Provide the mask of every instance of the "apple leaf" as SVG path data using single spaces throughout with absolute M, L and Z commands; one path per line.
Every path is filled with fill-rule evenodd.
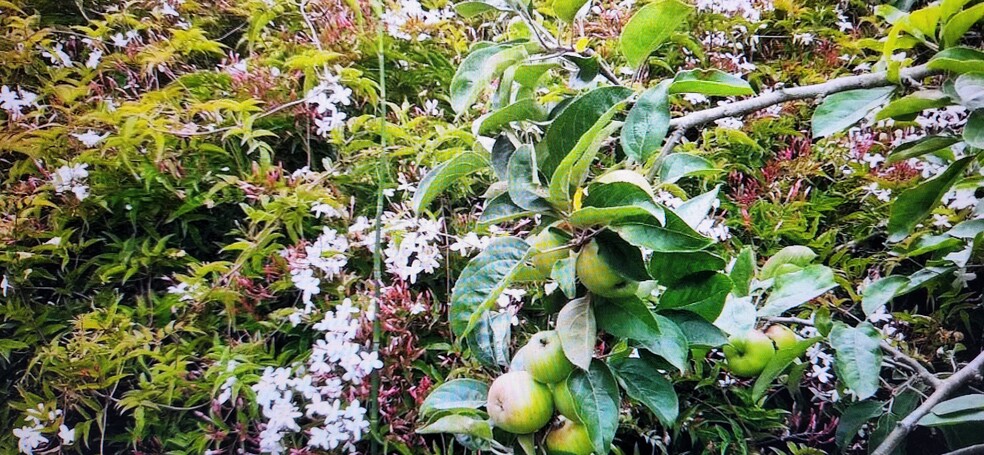
M 556 117 L 546 131 L 542 144 L 546 146 L 546 156 L 540 157 L 541 163 L 541 169 L 546 176 L 552 177 L 554 172 L 563 159 L 576 145 L 583 135 L 587 132 L 596 124 L 597 120 L 607 113 L 614 106 L 624 101 L 633 94 L 632 90 L 624 87 L 608 86 L 593 90 L 577 98 L 564 108 Z
M 688 153 L 673 153 L 661 161 L 659 172 L 659 179 L 661 183 L 673 183 L 683 178 L 688 177 L 705 175 L 717 173 L 721 171 L 710 161 L 700 156 Z
M 576 257 L 570 255 L 570 257 L 559 260 L 553 265 L 550 277 L 558 284 L 559 288 L 567 298 L 572 299 L 576 296 Z
M 696 232 L 697 227 L 706 219 L 713 209 L 716 202 L 718 202 L 718 195 L 721 185 L 716 185 L 714 189 L 689 199 L 671 211 Z
M 531 98 L 528 98 L 519 100 L 500 109 L 490 112 L 475 120 L 474 125 L 474 132 L 476 136 L 487 136 L 500 130 L 505 126 L 512 122 L 521 121 L 528 121 L 539 122 L 547 119 L 547 113 L 541 105 Z
M 550 180 L 549 187 L 549 200 L 558 205 L 564 206 L 568 204 L 573 190 L 582 184 L 586 178 L 589 167 L 603 144 L 621 124 L 620 122 L 611 122 L 612 117 L 623 108 L 623 103 L 618 103 L 601 115 L 592 127 L 582 135 L 571 150 L 558 165 Z
M 502 193 L 489 201 L 478 220 L 478 224 L 483 225 L 495 224 L 519 218 L 533 215 L 532 211 L 525 210 L 513 203 L 508 193 Z
M 732 267 L 729 276 L 732 280 L 733 284 L 733 288 L 732 293 L 738 297 L 743 297 L 749 295 L 751 282 L 756 273 L 756 265 L 755 252 L 750 246 L 746 246 L 741 250 Z
M 953 136 L 933 135 L 903 143 L 891 151 L 886 161 L 887 165 L 946 149 L 956 143 L 961 142 L 959 138 Z
M 583 297 L 572 300 L 559 311 L 557 318 L 556 329 L 558 333 L 564 353 L 573 364 L 585 370 L 589 368 L 594 352 L 594 346 L 597 335 L 597 325 L 589 297 Z
M 469 18 L 486 12 L 493 11 L 501 12 L 514 10 L 509 3 L 503 0 L 469 0 L 452 5 L 456 13 L 465 18 Z
M 984 108 L 973 111 L 968 118 L 963 131 L 963 140 L 972 147 L 980 149 L 984 149 Z
M 978 4 L 957 13 L 945 23 L 942 29 L 941 34 L 945 48 L 957 44 L 967 31 L 971 29 L 976 23 L 984 19 L 984 4 Z
M 488 312 L 484 312 L 475 327 L 467 338 L 469 346 L 472 352 L 482 364 L 490 367 L 503 366 L 509 365 L 509 345 L 511 334 L 511 321 L 512 315 L 507 312 L 500 313 L 493 316 Z
M 679 414 L 679 400 L 671 382 L 664 377 L 655 364 L 648 359 L 649 355 L 638 358 L 628 358 L 614 365 L 616 375 L 619 383 L 629 396 L 644 405 L 651 410 L 661 423 L 666 427 L 671 428 L 675 427 L 676 420 Z
M 465 151 L 437 166 L 428 172 L 421 180 L 411 202 L 414 212 L 419 214 L 439 194 L 461 178 L 479 170 L 486 168 L 490 165 L 488 158 L 474 151 Z
M 469 262 L 458 278 L 452 292 L 449 317 L 454 333 L 460 337 L 464 337 L 474 328 L 482 314 L 491 307 L 502 292 L 510 283 L 525 260 L 531 247 L 524 240 L 514 237 L 502 237 L 496 239 L 484 250 Z
M 426 416 L 438 411 L 460 409 L 476 409 L 486 405 L 489 386 L 483 382 L 472 379 L 454 379 L 440 385 L 431 392 L 420 406 L 420 415 Z
M 941 70 L 953 73 L 960 74 L 971 72 L 984 72 L 984 53 L 979 50 L 966 47 L 950 47 L 938 53 L 931 58 L 927 64 L 928 68 L 936 70 Z
M 753 385 L 752 394 L 753 401 L 759 401 L 764 395 L 768 388 L 775 379 L 792 364 L 794 360 L 801 357 L 809 348 L 823 338 L 821 337 L 815 337 L 804 340 L 798 340 L 794 346 L 779 350 L 767 364 Z
M 841 131 L 853 125 L 869 114 L 872 110 L 885 103 L 895 88 L 891 87 L 879 87 L 875 88 L 850 90 L 828 95 L 815 111 L 812 120 L 812 135 L 814 139 L 828 136 Z
M 591 361 L 589 370 L 575 370 L 568 379 L 568 387 L 574 399 L 575 410 L 578 417 L 583 422 L 596 453 L 608 453 L 618 427 L 620 398 L 617 383 L 608 366 L 602 361 L 596 359 Z
M 518 206 L 526 210 L 537 212 L 546 212 L 553 209 L 546 199 L 546 191 L 539 182 L 537 169 L 532 145 L 525 144 L 517 148 L 510 157 L 507 169 L 508 179 L 508 193 L 512 201 Z
M 837 446 L 842 448 L 852 441 L 867 421 L 880 416 L 883 412 L 884 403 L 879 401 L 862 401 L 853 404 L 843 411 L 835 435 L 835 441 Z
M 829 343 L 835 351 L 835 367 L 838 376 L 857 396 L 859 400 L 867 399 L 872 396 L 878 391 L 881 365 L 883 354 L 880 346 L 881 334 L 871 323 L 864 322 L 855 327 L 851 327 L 836 321 L 829 335 Z
M 876 114 L 875 120 L 882 120 L 890 118 L 896 119 L 916 114 L 926 109 L 937 108 L 950 105 L 952 100 L 940 90 L 924 90 L 907 95 L 891 102 Z
M 686 364 L 689 348 L 686 336 L 672 320 L 654 314 L 641 299 L 633 298 L 613 300 L 599 300 L 595 305 L 595 315 L 598 327 L 608 333 L 617 337 L 634 340 L 651 352 L 662 357 L 675 367 L 682 371 L 686 368 Z
M 479 96 L 506 67 L 523 59 L 528 55 L 524 45 L 490 45 L 471 52 L 460 64 L 450 84 L 450 93 L 452 109 L 459 114 L 463 113 L 477 100 Z
M 635 246 L 647 248 L 653 251 L 666 252 L 690 252 L 702 250 L 714 243 L 712 240 L 692 232 L 683 232 L 652 223 L 630 222 L 609 227 L 626 241 Z
M 492 439 L 492 425 L 491 421 L 460 414 L 454 414 L 445 416 L 430 424 L 417 430 L 417 434 L 431 434 L 440 433 L 463 434 L 486 440 Z
M 665 219 L 665 210 L 653 200 L 652 196 L 644 189 L 630 182 L 611 182 L 613 183 L 591 185 L 587 195 L 583 201 L 583 208 L 575 211 L 571 214 L 570 221 L 574 226 L 585 227 L 595 225 L 612 225 L 628 221 L 653 221 L 662 224 Z
M 771 293 L 766 301 L 765 306 L 760 309 L 758 313 L 759 317 L 771 317 L 778 316 L 786 311 L 809 301 L 823 294 L 837 286 L 833 272 L 830 268 L 820 265 L 812 265 L 795 272 L 781 275 L 776 278 Z
M 673 253 L 653 252 L 647 264 L 650 275 L 663 286 L 671 287 L 689 275 L 700 272 L 709 271 L 720 271 L 727 265 L 722 257 L 707 251 Z
M 686 338 L 689 346 L 694 347 L 703 347 L 714 348 L 726 344 L 728 339 L 726 334 L 716 326 L 698 315 L 687 311 L 664 311 L 659 314 L 669 319 L 677 325 Z
M 734 96 L 753 95 L 754 91 L 748 82 L 734 75 L 715 69 L 706 70 L 700 69 L 679 71 L 675 76 L 669 90 L 672 94 L 681 93 L 696 93 L 708 96 Z
M 862 297 L 862 308 L 865 315 L 869 316 L 888 303 L 903 289 L 909 284 L 909 278 L 898 275 L 893 275 L 878 280 L 865 287 Z
M 699 315 L 709 321 L 713 321 L 721 314 L 727 295 L 731 292 L 733 284 L 728 276 L 718 272 L 706 271 L 687 276 L 671 286 L 659 297 L 659 309 L 670 309 L 690 311 Z
M 669 81 L 663 81 L 641 94 L 628 114 L 622 128 L 620 138 L 623 150 L 627 156 L 637 163 L 645 164 L 654 153 L 658 151 L 664 140 L 669 128 L 670 115 L 668 95 Z
M 901 193 L 892 205 L 888 223 L 889 242 L 897 242 L 905 238 L 917 224 L 927 217 L 954 183 L 962 177 L 964 169 L 974 160 L 974 156 L 969 156 L 954 163 L 945 171 L 933 179 L 926 181 L 915 187 L 907 189 Z
M 759 276 L 760 280 L 765 280 L 775 278 L 779 273 L 781 266 L 788 265 L 792 265 L 801 268 L 805 267 L 812 263 L 817 256 L 813 250 L 805 246 L 794 245 L 783 248 L 766 261 L 761 270 Z
M 679 0 L 658 0 L 641 8 L 631 17 L 622 30 L 620 38 L 620 44 L 622 51 L 630 66 L 637 67 L 644 63 L 651 53 L 657 49 L 661 44 L 668 40 L 676 28 L 683 24 L 692 10 L 691 6 Z

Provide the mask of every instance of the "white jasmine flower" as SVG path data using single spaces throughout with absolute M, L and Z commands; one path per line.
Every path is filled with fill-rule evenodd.
M 76 437 L 74 428 L 70 428 L 64 424 L 59 425 L 59 431 L 58 435 L 61 440 L 63 445 L 72 445 L 74 442 Z
M 92 130 L 88 130 L 84 133 L 78 134 L 76 133 L 70 134 L 77 139 L 86 147 L 90 148 L 95 146 L 104 140 L 110 133 L 105 133 L 100 135 Z

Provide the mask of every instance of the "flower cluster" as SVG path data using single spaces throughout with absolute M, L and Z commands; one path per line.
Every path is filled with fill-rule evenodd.
M 347 117 L 346 113 L 340 111 L 340 106 L 347 106 L 351 104 L 351 90 L 340 84 L 340 77 L 326 72 L 321 76 L 319 84 L 308 92 L 305 99 L 308 105 L 313 109 L 314 121 L 317 128 L 316 133 L 323 137 L 327 137 L 331 131 L 343 125 Z
M 418 218 L 407 208 L 398 205 L 395 211 L 388 211 L 383 214 L 383 232 L 386 242 L 383 252 L 386 271 L 401 280 L 416 284 L 420 274 L 432 274 L 440 267 L 443 256 L 439 245 L 442 235 L 442 221 Z M 349 233 L 357 238 L 363 238 L 361 245 L 372 248 L 372 239 L 373 223 L 365 217 L 359 217 L 349 228 Z
M 349 251 L 349 241 L 345 236 L 339 235 L 336 230 L 328 227 L 323 227 L 322 232 L 314 241 L 309 244 L 288 248 L 280 253 L 288 260 L 291 276 L 291 280 L 295 287 L 302 292 L 302 297 L 305 307 L 289 316 L 291 321 L 296 326 L 300 321 L 301 317 L 311 314 L 314 309 L 313 296 L 320 294 L 322 278 L 330 280 L 341 274 L 348 260 L 345 254 Z
M 397 7 L 388 8 L 382 15 L 382 19 L 390 36 L 399 39 L 424 41 L 431 38 L 430 31 L 437 25 L 444 21 L 456 17 L 453 11 L 449 6 L 442 9 L 426 10 L 418 0 L 400 0 Z
M 56 194 L 61 194 L 65 192 L 72 192 L 80 202 L 89 195 L 89 187 L 86 182 L 89 175 L 87 168 L 88 164 L 76 164 L 71 166 L 67 165 L 62 166 L 56 170 L 51 177 L 51 183 L 54 185 Z
M 36 106 L 37 94 L 31 92 L 20 88 L 13 89 L 5 85 L 0 87 L 0 109 L 6 110 L 9 115 L 16 117 L 24 114 L 24 108 Z
M 27 454 L 44 451 L 50 451 L 54 446 L 49 445 L 52 441 L 44 435 L 46 429 L 53 428 L 58 424 L 57 440 L 64 446 L 71 446 L 75 440 L 75 429 L 69 427 L 64 423 L 63 412 L 55 407 L 48 408 L 43 404 L 38 404 L 36 408 L 30 408 L 26 411 L 25 420 L 26 425 L 13 430 L 13 434 L 18 440 L 18 449 L 20 453 Z

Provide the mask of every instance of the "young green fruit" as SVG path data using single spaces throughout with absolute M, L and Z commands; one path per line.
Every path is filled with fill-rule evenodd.
M 631 297 L 638 290 L 639 282 L 623 277 L 604 261 L 599 252 L 599 246 L 596 240 L 592 240 L 583 247 L 578 254 L 576 261 L 576 273 L 580 281 L 589 291 L 602 297 L 617 298 Z
M 551 455 L 589 455 L 594 452 L 593 445 L 587 431 L 585 426 L 579 423 L 563 418 L 562 417 L 560 426 L 554 428 L 549 431 L 546 437 L 547 454 Z
M 528 372 L 522 371 L 514 371 L 502 375 L 497 378 L 489 389 L 487 407 L 488 413 L 493 423 L 496 427 L 508 432 L 516 434 L 525 434 L 534 433 L 548 423 L 552 416 L 554 409 L 551 392 L 547 386 L 534 380 Z
M 531 260 L 533 265 L 541 279 L 549 278 L 553 267 L 556 262 L 569 256 L 569 248 L 561 248 L 568 243 L 568 239 L 553 229 L 547 228 L 529 239 L 528 243 L 539 251 L 533 255 Z
M 771 339 L 762 332 L 756 329 L 743 336 L 732 336 L 727 345 L 723 346 L 722 350 L 726 357 L 728 370 L 736 376 L 750 378 L 759 375 L 775 354 L 775 348 Z
M 574 404 L 574 399 L 569 389 L 566 378 L 553 385 L 553 398 L 555 407 L 558 413 L 570 420 L 577 422 L 581 422 L 577 416 Z
M 536 381 L 546 384 L 556 383 L 567 378 L 574 369 L 574 365 L 569 361 L 564 353 L 559 335 L 556 331 L 542 331 L 535 334 L 524 347 L 517 352 L 516 356 L 522 359 L 523 369 L 528 372 Z
M 786 326 L 778 325 L 771 325 L 764 333 L 774 342 L 777 349 L 782 350 L 794 347 L 798 343 L 798 338 L 794 332 Z

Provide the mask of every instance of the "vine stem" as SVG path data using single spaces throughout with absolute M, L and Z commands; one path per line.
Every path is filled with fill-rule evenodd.
M 928 414 L 934 406 L 946 399 L 968 382 L 984 371 L 984 352 L 981 352 L 976 358 L 945 380 L 941 381 L 939 387 L 935 387 L 935 391 L 916 409 L 904 418 L 871 454 L 876 455 L 887 455 L 891 453 L 900 445 L 922 417 Z
M 379 68 L 379 84 L 380 90 L 379 101 L 380 153 L 377 160 L 376 169 L 377 188 L 373 258 L 373 276 L 372 323 L 373 331 L 370 349 L 379 359 L 379 346 L 381 342 L 382 332 L 380 319 L 380 307 L 382 283 L 382 218 L 384 206 L 384 167 L 386 163 L 387 134 L 386 129 L 386 119 L 387 115 L 384 40 L 385 33 L 382 7 L 379 0 L 372 2 L 374 11 L 377 17 L 377 57 Z M 370 386 L 370 431 L 372 435 L 371 444 L 371 454 L 378 455 L 382 454 L 380 441 L 382 436 L 379 431 L 379 419 L 380 413 L 379 394 L 381 385 L 380 368 L 372 371 Z

